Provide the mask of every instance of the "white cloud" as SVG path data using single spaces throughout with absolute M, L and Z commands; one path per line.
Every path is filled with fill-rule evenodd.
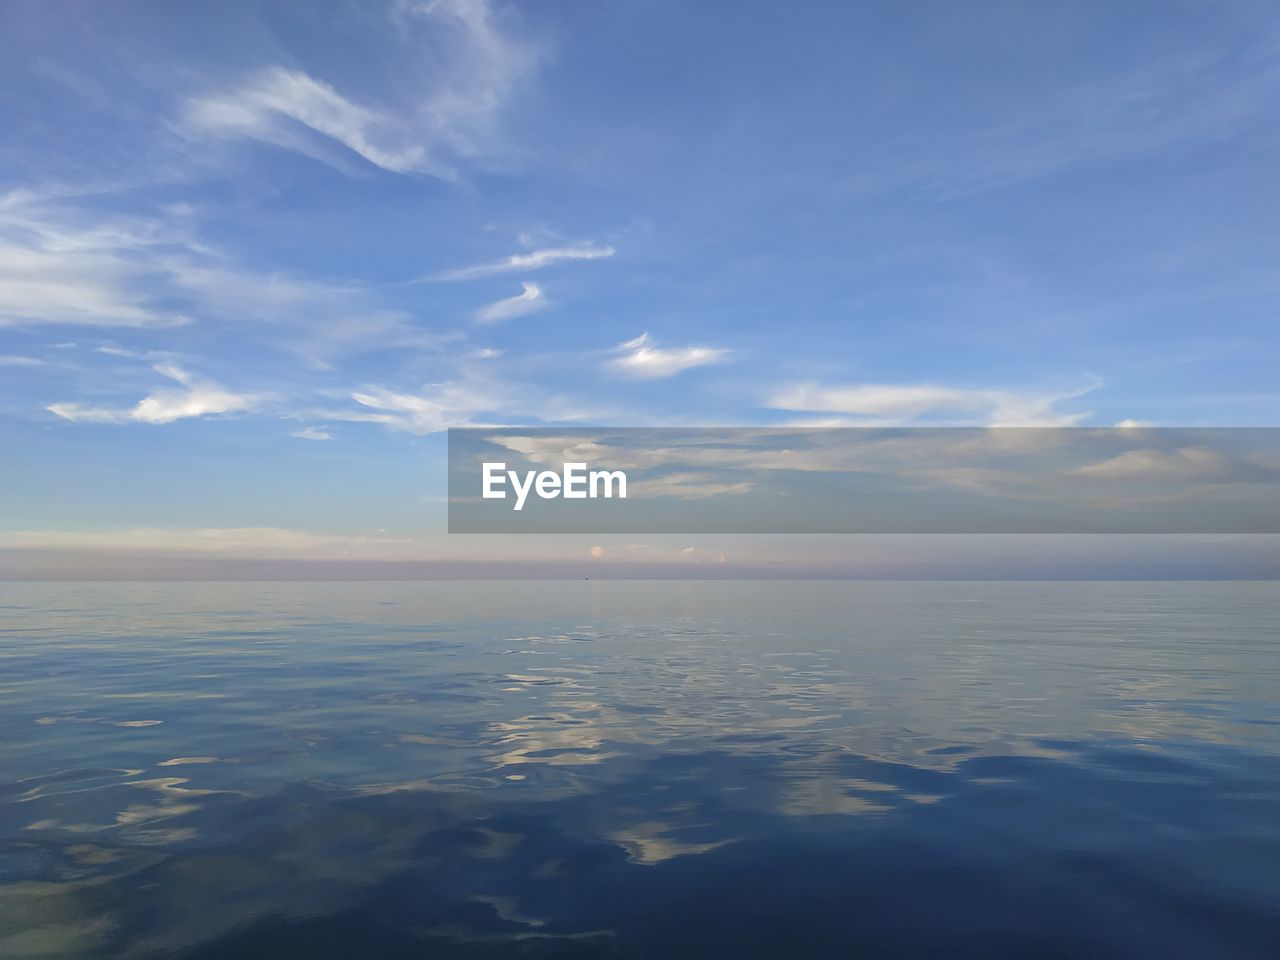
M 847 415 L 862 419 L 826 421 L 822 425 L 880 425 L 940 418 L 946 423 L 997 426 L 1072 426 L 1089 416 L 1084 412 L 1063 412 L 1057 409 L 1060 403 L 1078 398 L 1098 388 L 1101 382 L 1095 380 L 1088 387 L 1061 393 L 1050 393 L 992 388 L 968 388 L 929 384 L 866 384 L 830 387 L 811 384 L 792 385 L 778 392 L 768 401 L 768 406 L 782 410 Z
M 489 0 L 398 0 L 393 9 L 400 23 L 409 33 L 415 59 L 427 61 L 428 68 L 439 65 L 432 75 L 423 78 L 413 100 L 420 105 L 415 117 L 431 138 L 460 158 L 472 158 L 498 152 L 502 147 L 499 127 L 502 117 L 529 83 L 543 56 L 526 31 L 514 23 L 504 26 Z M 426 27 L 426 31 L 413 33 L 415 24 Z M 422 45 L 433 47 L 424 58 Z
M 461 330 L 426 324 L 406 310 L 388 306 L 379 288 L 340 279 L 316 279 L 241 267 L 230 258 L 202 243 L 189 216 L 179 224 L 156 218 L 108 216 L 59 204 L 11 196 L 3 198 L 4 218 L 0 222 L 0 325 L 70 324 L 121 327 L 164 327 L 191 324 L 193 316 L 211 329 L 243 331 L 266 347 L 293 353 L 313 368 L 328 369 L 350 355 L 411 350 L 436 352 L 465 336 Z M 484 318 L 497 319 L 540 307 L 547 301 L 534 283 L 515 299 L 490 306 Z M 96 348 L 100 354 L 125 357 L 146 355 L 108 342 Z
M 69 324 L 123 327 L 161 327 L 188 324 L 192 315 L 226 328 L 257 325 L 272 345 L 299 355 L 311 366 L 326 367 L 342 356 L 370 351 L 412 348 L 435 350 L 461 333 L 423 329 L 407 311 L 388 308 L 375 290 L 357 283 L 309 279 L 245 269 L 200 241 L 189 218 L 178 224 L 155 218 L 108 216 L 59 204 L 9 198 L 0 227 L 0 325 Z M 106 342 L 96 349 L 100 353 L 124 358 L 140 354 Z
M 401 393 L 378 387 L 368 387 L 351 395 L 365 411 L 332 412 L 332 417 L 358 422 L 373 422 L 420 435 L 442 431 L 451 426 L 467 425 L 477 414 L 497 407 L 500 398 L 486 389 L 474 385 L 453 383 L 435 386 L 429 396 Z
M 31 367 L 44 365 L 44 361 L 36 358 L 18 355 L 0 355 L 0 367 Z
M 262 70 L 234 91 L 197 98 L 190 102 L 184 119 L 186 129 L 192 133 L 241 137 L 263 141 L 327 161 L 330 155 L 313 135 L 330 138 L 379 168 L 398 173 L 431 171 L 424 145 L 412 142 L 393 117 L 351 101 L 326 84 L 302 72 L 277 66 Z
M 308 418 L 384 424 L 390 428 L 422 435 L 462 426 L 498 426 L 517 423 L 574 421 L 594 417 L 620 417 L 598 403 L 580 405 L 573 398 L 549 392 L 544 385 L 519 382 L 487 371 L 482 375 L 465 372 L 458 380 L 425 386 L 420 392 L 404 392 L 371 385 L 351 393 L 358 408 L 313 410 L 308 413 Z
M 617 252 L 612 246 L 599 245 L 587 242 L 560 247 L 539 249 L 520 254 L 514 254 L 502 260 L 443 272 L 413 281 L 441 280 L 446 281 L 476 279 L 504 273 L 530 271 L 567 261 L 600 259 L 611 257 Z
M 178 383 L 179 387 L 156 390 L 131 408 L 94 407 L 76 403 L 56 403 L 45 408 L 57 416 L 74 422 L 115 423 L 136 422 L 154 424 L 168 423 L 181 419 L 252 410 L 258 401 L 255 397 L 231 393 L 213 382 L 199 379 L 171 362 L 155 365 L 155 371 Z
M 158 235 L 154 224 L 144 221 L 81 222 L 81 218 L 58 216 L 54 211 L 25 206 L 14 201 L 0 226 L 0 325 L 63 324 L 130 327 L 163 326 L 185 323 L 186 318 L 155 307 L 147 296 L 147 267 L 137 259 L 139 253 L 169 239 Z
M 503 321 L 532 313 L 544 308 L 548 304 L 541 289 L 536 283 L 525 281 L 522 285 L 522 293 L 491 303 L 476 313 L 476 322 L 485 323 Z
M 308 426 L 290 434 L 290 436 L 301 439 L 317 441 L 327 441 L 332 439 L 331 434 L 327 432 L 327 427 L 322 427 Z
M 399 29 L 400 47 L 385 45 L 390 55 L 400 54 L 397 83 L 379 105 L 361 102 L 302 70 L 273 66 L 257 71 L 231 89 L 193 98 L 187 104 L 183 127 L 190 135 L 233 137 L 255 140 L 298 152 L 344 170 L 344 148 L 370 164 L 393 173 L 422 173 L 455 180 L 458 162 L 501 152 L 500 120 L 537 66 L 538 53 L 525 37 L 502 29 L 488 0 L 402 0 L 392 6 L 392 18 Z
M 672 376 L 694 367 L 722 362 L 727 358 L 729 350 L 702 346 L 693 346 L 677 348 L 663 348 L 656 346 L 649 334 L 645 333 L 634 339 L 620 344 L 617 349 L 623 354 L 611 361 L 611 365 L 629 376 L 641 379 L 658 379 Z

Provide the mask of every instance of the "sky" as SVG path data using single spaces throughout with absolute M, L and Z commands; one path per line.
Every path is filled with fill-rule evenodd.
M 445 535 L 445 427 L 468 425 L 1048 425 L 1271 426 L 1280 421 L 1277 303 L 1280 292 L 1280 10 L 1268 2 L 929 3 L 396 0 L 389 2 L 82 3 L 16 0 L 0 7 L 0 573 L 103 571 L 102 557 L 465 563 L 553 562 L 574 573 L 613 561 L 695 566 L 872 562 L 883 546 L 864 541 L 664 539 L 654 543 Z

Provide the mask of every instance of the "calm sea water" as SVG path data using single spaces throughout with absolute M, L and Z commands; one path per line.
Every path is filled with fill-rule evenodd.
M 835 957 L 1280 957 L 1280 585 L 1270 583 L 535 583 L 403 584 L 6 584 L 0 597 L 0 957 Z

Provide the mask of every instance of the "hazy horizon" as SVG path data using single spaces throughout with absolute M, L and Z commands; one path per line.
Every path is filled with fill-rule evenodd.
M 592 555 L 591 539 L 544 536 L 516 537 L 516 549 L 506 546 L 511 538 L 480 536 L 465 539 L 480 542 L 481 556 L 387 560 L 289 556 L 263 557 L 136 551 L 0 550 L 0 581 L 45 580 L 259 580 L 642 579 L 1057 580 L 1280 580 L 1280 536 L 1089 535 L 1048 537 L 955 535 L 950 537 L 829 535 L 824 537 L 728 538 L 728 554 L 684 553 L 683 539 L 659 538 Z M 518 556 L 520 542 L 527 543 L 525 557 Z M 547 541 L 569 541 L 549 548 Z

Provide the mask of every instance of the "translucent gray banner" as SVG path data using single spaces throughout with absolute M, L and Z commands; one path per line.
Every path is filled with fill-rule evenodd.
M 470 428 L 449 430 L 449 532 L 466 533 L 1280 533 L 1280 428 L 1124 428 Z

